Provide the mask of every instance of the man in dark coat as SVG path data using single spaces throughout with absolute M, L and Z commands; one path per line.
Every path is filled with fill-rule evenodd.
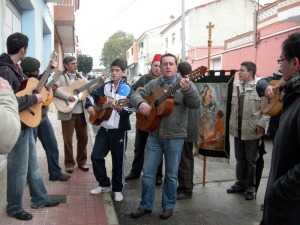
M 278 61 L 284 78 L 286 82 L 283 87 L 283 107 L 281 113 L 279 127 L 276 134 L 272 156 L 270 173 L 265 196 L 265 208 L 261 225 L 281 225 L 285 224 L 292 225 L 300 225 L 300 179 L 299 181 L 300 173 L 300 101 L 300 33 L 293 33 L 283 43 L 280 58 Z

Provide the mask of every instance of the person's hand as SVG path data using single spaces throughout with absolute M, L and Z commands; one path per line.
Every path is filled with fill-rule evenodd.
M 112 109 L 118 111 L 116 112 L 121 112 L 122 111 L 122 107 L 120 106 L 116 106 L 114 100 L 110 106 Z
M 264 128 L 260 126 L 256 125 L 256 126 L 255 130 L 256 134 L 263 134 L 264 132 Z
M 35 94 L 37 98 L 37 103 L 43 102 L 42 101 L 42 95 L 40 94 Z
M 91 115 L 94 115 L 95 113 L 95 108 L 92 106 L 91 106 L 87 108 L 87 112 Z
M 188 90 L 191 84 L 190 83 L 188 76 L 184 76 L 186 77 L 180 80 L 180 86 L 182 91 L 184 91 Z
M 70 96 L 68 99 L 68 101 L 72 102 L 76 101 L 76 98 L 74 96 Z
M 12 89 L 8 81 L 4 79 L 1 77 L 0 78 L 0 89 L 3 89 L 12 91 Z
M 275 98 L 274 97 L 275 93 L 278 93 L 279 91 L 279 87 L 280 87 L 279 85 L 273 86 L 269 85 L 265 88 L 264 92 L 264 96 L 268 98 L 269 99 Z
M 56 90 L 59 86 L 59 85 L 56 81 L 52 87 L 53 90 Z
M 104 75 L 102 75 L 100 81 L 98 82 L 103 83 L 104 83 L 106 79 L 106 76 Z
M 144 115 L 147 116 L 149 116 L 151 112 L 152 108 L 152 106 L 145 102 L 144 102 L 140 104 L 139 108 L 139 112 Z

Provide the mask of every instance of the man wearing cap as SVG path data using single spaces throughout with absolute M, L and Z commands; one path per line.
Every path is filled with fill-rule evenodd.
M 51 123 L 47 115 L 49 108 L 48 106 L 42 106 L 42 119 L 38 127 L 34 128 L 33 132 L 35 139 L 39 138 L 46 153 L 47 161 L 48 165 L 49 179 L 51 181 L 57 181 L 55 180 L 63 181 L 67 181 L 71 175 L 63 174 L 60 166 L 59 165 L 59 153 L 58 146 L 54 131 Z M 23 73 L 29 77 L 38 78 L 39 75 L 40 63 L 36 58 L 30 57 L 26 57 L 20 64 L 21 68 L 23 69 Z M 44 75 L 41 73 L 40 77 Z
M 132 163 L 132 167 L 130 172 L 125 178 L 125 180 L 132 180 L 137 179 L 141 176 L 142 168 L 143 170 L 144 158 L 144 153 L 147 140 L 149 132 L 141 130 L 137 128 L 136 129 L 135 140 L 134 147 L 135 145 L 134 154 L 134 159 Z M 160 67 L 160 60 L 162 55 L 160 54 L 156 54 L 153 59 L 151 65 L 151 67 L 149 73 L 144 75 L 136 82 L 132 86 L 133 90 L 135 91 L 140 88 L 144 86 L 150 81 L 157 78 L 158 76 L 159 78 L 161 74 Z M 162 167 L 163 161 L 162 161 L 158 168 L 158 170 L 156 176 L 156 185 L 158 186 L 162 184 Z

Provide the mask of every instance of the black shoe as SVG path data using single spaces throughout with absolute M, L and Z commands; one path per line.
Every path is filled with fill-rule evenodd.
M 253 200 L 254 198 L 254 193 L 250 192 L 246 192 L 245 197 L 246 200 Z
M 159 216 L 160 219 L 167 219 L 171 217 L 173 213 L 173 209 L 163 209 L 163 211 Z
M 163 178 L 160 177 L 156 178 L 156 182 L 155 185 L 158 186 L 162 185 L 162 179 Z
M 140 175 L 133 174 L 131 171 L 125 178 L 125 180 L 134 180 L 140 178 Z
M 177 200 L 180 200 L 192 198 L 192 193 L 186 194 L 188 193 L 178 193 L 177 196 Z
M 13 217 L 19 220 L 24 220 L 22 221 L 27 220 L 31 220 L 33 216 L 31 216 L 33 215 L 29 213 L 24 210 L 20 212 L 11 216 L 12 217 Z
M 130 213 L 131 218 L 138 218 L 144 215 L 152 213 L 152 210 L 147 210 L 139 207 L 135 212 L 131 212 L 131 215 Z
M 60 204 L 60 200 L 54 199 L 50 200 L 50 198 L 48 202 L 45 206 L 44 204 L 44 207 L 54 207 L 59 205 Z
M 80 165 L 78 168 L 85 172 L 88 172 L 89 171 L 89 167 L 87 165 L 83 164 L 84 165 Z
M 74 168 L 73 167 L 69 167 L 67 168 L 66 169 L 67 173 L 73 173 L 74 172 Z
M 232 193 L 245 192 L 245 189 L 243 188 L 239 188 L 235 186 L 231 186 L 231 188 L 227 189 L 227 193 Z
M 51 178 L 48 180 L 53 181 L 67 181 L 71 176 L 67 174 L 63 174 L 62 172 L 61 176 L 60 176 L 56 179 L 51 179 Z

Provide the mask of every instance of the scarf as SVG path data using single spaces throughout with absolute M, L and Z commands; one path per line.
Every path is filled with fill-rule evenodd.
M 284 92 L 288 93 L 293 91 L 297 88 L 299 87 L 300 83 L 300 75 L 299 71 L 293 75 L 291 79 L 286 82 L 283 87 Z

